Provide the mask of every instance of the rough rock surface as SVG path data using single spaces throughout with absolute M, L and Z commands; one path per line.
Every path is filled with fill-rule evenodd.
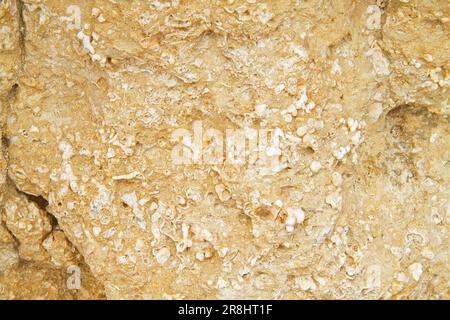
M 377 299 L 449 299 L 450 148 L 449 131 L 449 1 L 390 1 L 214 0 L 96 1 L 4 0 L 0 2 L 0 91 L 2 135 L 0 174 L 2 221 L 0 232 L 0 298 L 134 298 Z M 242 132 L 252 137 L 253 129 L 269 131 L 280 143 L 263 149 L 268 162 L 252 157 L 251 138 L 242 163 L 236 163 L 231 153 L 208 162 L 214 151 L 223 149 Z M 180 144 L 173 132 L 193 133 L 182 141 L 194 161 L 181 164 L 174 161 L 174 152 Z M 67 269 L 75 265 L 81 269 L 81 289 L 67 288 Z M 227 140 L 221 142 L 207 136 L 210 128 Z M 204 134 L 196 140 L 199 122 Z

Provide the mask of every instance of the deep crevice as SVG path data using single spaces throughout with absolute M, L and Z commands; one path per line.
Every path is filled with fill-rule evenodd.
M 7 183 L 10 187 L 14 188 L 17 193 L 22 195 L 26 197 L 28 201 L 32 202 L 33 203 L 40 209 L 47 213 L 50 219 L 52 225 L 52 229 L 53 229 L 58 226 L 58 223 L 56 218 L 49 212 L 48 212 L 47 208 L 49 204 L 47 200 L 43 197 L 30 194 L 27 193 L 19 189 L 13 180 L 9 177 L 7 177 Z
M 29 201 L 35 204 L 37 207 L 45 212 L 49 218 L 52 226 L 52 230 L 53 230 L 59 226 L 58 222 L 55 216 L 50 213 L 47 209 L 47 207 L 49 204 L 47 200 L 43 197 L 41 196 L 37 196 L 26 193 L 20 190 L 16 187 L 16 191 L 20 194 L 24 195 L 27 199 Z
M 41 196 L 37 196 L 30 194 L 27 193 L 19 189 L 13 180 L 8 176 L 7 179 L 7 184 L 13 188 L 14 188 L 16 192 L 27 197 L 28 200 L 34 203 L 41 209 L 45 211 L 47 211 L 46 209 L 48 205 L 48 201 L 43 197 Z

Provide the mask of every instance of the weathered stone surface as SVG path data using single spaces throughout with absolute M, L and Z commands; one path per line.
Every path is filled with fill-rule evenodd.
M 3 99 L 8 93 L 16 82 L 17 78 L 17 74 L 20 68 L 21 55 L 20 40 L 21 36 L 20 27 L 20 14 L 18 6 L 19 2 L 12 0 L 5 0 L 0 3 L 0 17 L 1 21 L 0 34 L 0 95 Z
M 8 230 L 12 233 L 19 243 L 19 254 L 22 259 L 39 261 L 48 259 L 47 254 L 41 244 L 43 240 L 47 237 L 52 230 L 51 220 L 47 213 L 41 209 L 34 203 L 28 201 L 25 195 L 18 194 L 16 190 L 11 190 L 4 204 L 3 212 L 5 224 Z
M 448 299 L 449 148 L 448 89 L 449 10 L 447 0 L 414 4 L 410 1 L 103 1 L 37 1 L 3 2 L 9 15 L 2 22 L 14 26 L 17 52 L 0 60 L 7 70 L 19 70 L 16 88 L 8 77 L 2 97 L 8 107 L 5 146 L 10 187 L 19 189 L 6 193 L 3 211 L 4 226 L 20 243 L 5 236 L 1 250 L 2 285 L 11 274 L 26 274 L 29 291 L 4 291 L 7 298 L 44 297 L 35 281 L 47 277 L 52 289 L 48 298 L 98 298 L 96 289 L 103 285 L 107 298 L 317 298 L 414 298 Z M 249 153 L 243 163 L 236 164 L 228 154 L 225 161 L 208 162 L 207 155 L 218 143 L 204 136 L 210 127 L 224 137 L 232 130 L 270 129 L 281 143 L 263 150 L 274 161 L 265 167 Z M 179 145 L 173 132 L 193 134 L 183 142 L 195 157 L 199 142 L 194 135 L 199 120 L 203 129 L 203 163 L 176 164 L 173 151 Z M 80 263 L 91 280 L 84 294 L 67 291 L 62 282 L 67 266 Z M 24 194 L 48 201 L 48 206 L 39 207 Z
M 9 268 L 16 266 L 19 262 L 19 255 L 16 247 L 16 243 L 13 237 L 3 225 L 0 225 L 0 272 L 3 272 Z
M 79 289 L 75 290 L 69 289 L 67 283 L 67 275 L 65 269 L 59 269 L 47 264 L 37 263 L 22 263 L 13 268 L 9 268 L 0 274 L 0 299 L 36 299 L 40 300 L 45 299 L 103 299 L 102 288 L 92 276 L 89 271 L 84 265 L 81 270 L 84 276 L 81 281 L 82 285 Z
M 85 264 L 82 257 L 65 236 L 56 224 L 54 219 L 37 203 L 29 200 L 28 197 L 9 187 L 8 192 L 4 195 L 6 199 L 4 204 L 1 222 L 0 237 L 0 299 L 96 299 L 104 297 L 104 290 L 102 286 L 92 275 L 89 269 Z M 72 287 L 66 282 L 70 280 L 71 273 L 69 269 L 75 267 L 80 273 L 80 284 L 73 282 L 76 287 Z
M 3 202 L 3 197 L 6 180 L 7 160 L 7 152 L 5 144 L 3 134 L 6 116 L 9 108 L 9 100 L 15 91 L 14 86 L 17 80 L 18 73 L 21 63 L 20 33 L 19 28 L 20 22 L 20 14 L 16 1 L 2 1 L 0 4 L 0 19 L 1 23 L 0 28 L 0 129 L 0 136 L 2 143 L 0 149 L 0 206 Z

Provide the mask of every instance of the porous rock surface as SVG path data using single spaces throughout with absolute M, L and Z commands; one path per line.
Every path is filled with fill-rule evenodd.
M 449 299 L 449 157 L 449 5 L 447 1 L 399 1 L 207 0 L 97 1 L 5 0 L 0 2 L 0 91 L 2 138 L 0 165 L 1 224 L 0 235 L 0 297 L 7 299 L 137 298 L 142 299 Z M 280 145 L 267 148 L 267 154 L 277 160 L 273 167 L 262 167 L 248 157 L 243 163 L 224 162 L 180 164 L 173 161 L 174 131 L 181 129 L 191 132 L 199 120 L 205 133 L 209 127 L 225 134 L 229 129 L 268 128 L 280 137 Z M 66 287 L 67 268 L 73 264 L 81 268 L 81 288 L 74 290 Z M 203 139 L 203 153 L 214 147 L 214 141 Z

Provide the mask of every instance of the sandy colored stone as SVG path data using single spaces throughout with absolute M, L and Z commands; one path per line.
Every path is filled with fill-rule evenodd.
M 67 284 L 67 275 L 65 269 L 59 269 L 47 264 L 37 263 L 22 263 L 15 267 L 7 269 L 0 274 L 0 298 L 9 300 L 14 299 L 27 300 L 31 299 L 36 300 L 43 300 L 80 299 L 84 300 L 91 299 L 104 299 L 102 288 L 92 276 L 85 266 L 81 269 L 84 276 L 82 279 L 82 286 L 77 290 L 69 290 Z
M 50 218 L 45 211 L 38 207 L 36 203 L 28 201 L 25 195 L 19 193 L 15 190 L 10 190 L 10 194 L 8 195 L 3 208 L 3 218 L 6 227 L 18 241 L 19 245 L 19 254 L 22 259 L 39 261 L 48 259 L 47 254 L 41 244 L 44 239 L 51 233 L 52 227 Z
M 16 82 L 17 78 L 17 74 L 20 69 L 22 54 L 21 56 L 20 40 L 21 36 L 20 25 L 20 10 L 18 1 L 10 0 L 0 2 L 0 20 L 1 22 L 0 33 L 0 95 L 3 99 L 8 93 Z
M 14 85 L 16 84 L 18 72 L 20 68 L 22 55 L 20 45 L 20 16 L 18 6 L 18 2 L 8 0 L 0 3 L 0 90 L 0 136 L 2 143 L 0 149 L 0 206 L 3 202 L 3 197 L 6 180 L 7 158 L 7 152 L 5 144 L 5 139 L 3 135 L 6 117 L 10 103 L 9 99 L 15 90 Z
M 19 262 L 19 256 L 17 248 L 16 243 L 13 237 L 2 223 L 0 226 L 0 272 L 3 272 L 9 268 L 17 266 Z
M 14 189 L 8 188 L 2 214 L 0 234 L 0 298 L 5 299 L 99 299 L 104 297 L 104 290 L 102 286 L 92 275 L 89 269 L 85 264 L 82 257 L 65 236 L 56 223 L 55 219 L 45 211 L 38 199 L 30 198 Z M 70 286 L 68 282 L 72 273 L 71 268 L 77 268 L 80 272 L 80 284 L 75 288 Z
M 4 227 L 19 240 L 17 256 L 10 238 L 0 248 L 0 285 L 4 286 L 3 298 L 97 298 L 104 291 L 107 298 L 272 299 L 448 299 L 449 197 L 449 124 L 448 91 L 449 11 L 447 1 L 151 1 L 103 1 L 75 3 L 64 1 L 37 1 L 1 2 L 7 13 L 1 22 L 13 26 L 11 36 L 19 42 L 15 54 L 1 53 L 0 63 L 8 70 L 19 70 L 16 87 L 6 76 L 2 100 L 8 106 L 4 148 L 10 188 L 18 188 L 3 201 Z M 281 145 L 265 150 L 279 161 L 277 166 L 261 167 L 247 159 L 244 164 L 223 163 L 178 165 L 173 161 L 174 131 L 181 129 L 192 131 L 196 121 L 202 121 L 203 131 L 213 128 L 225 134 L 227 129 L 268 128 L 280 133 Z M 85 293 L 68 291 L 63 282 L 67 266 L 80 262 L 91 280 Z M 7 278 L 25 274 L 29 286 L 20 293 Z M 48 279 L 49 295 L 44 295 L 38 279 Z M 40 207 L 28 197 L 48 202 L 48 206 Z M 20 228 L 20 222 L 32 225 L 32 229 Z M 213 145 L 205 138 L 204 150 Z

